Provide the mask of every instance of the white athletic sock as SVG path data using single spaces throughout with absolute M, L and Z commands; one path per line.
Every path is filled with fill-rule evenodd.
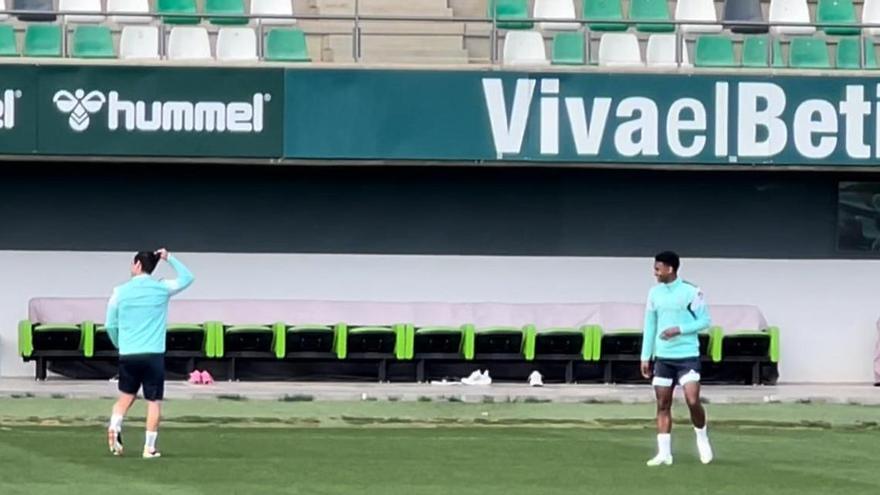
M 658 451 L 658 455 L 663 457 L 667 457 L 671 456 L 671 434 L 657 434 Z
M 145 448 L 152 451 L 155 447 L 158 435 L 158 431 L 146 431 L 145 436 Z
M 121 431 L 123 422 L 124 416 L 116 414 L 112 414 L 110 421 L 109 428 L 119 432 Z
M 695 430 L 697 440 L 700 441 L 708 441 L 708 435 L 707 426 L 703 425 L 705 426 L 702 428 L 698 428 L 694 427 L 694 432 Z

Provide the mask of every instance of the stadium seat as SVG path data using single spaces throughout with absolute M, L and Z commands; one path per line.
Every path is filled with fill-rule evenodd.
M 767 42 L 769 37 L 765 35 L 753 35 L 744 37 L 742 56 L 742 66 L 749 68 L 764 68 L 768 67 L 769 54 Z M 774 39 L 772 47 L 773 53 L 773 67 L 785 67 L 782 55 L 782 50 L 781 43 L 778 39 Z
M 829 60 L 827 43 L 824 39 L 811 37 L 797 37 L 792 39 L 789 52 L 789 65 L 791 68 L 812 69 L 830 69 L 831 65 Z
M 632 0 L 630 8 L 630 19 L 634 21 L 665 21 L 671 19 L 668 7 L 667 0 Z M 640 32 L 658 33 L 659 32 L 673 32 L 676 27 L 672 24 L 636 24 L 636 29 Z
M 574 0 L 535 0 L 533 17 L 537 18 L 541 18 L 565 20 L 572 20 L 577 18 L 575 9 Z M 580 29 L 580 24 L 576 22 L 540 22 L 538 27 L 542 30 L 576 30 Z
M 346 336 L 346 358 L 359 359 L 404 359 L 406 355 L 406 325 L 391 325 L 387 326 L 375 325 L 340 325 L 336 327 L 338 333 Z
M 61 26 L 57 25 L 36 24 L 32 24 L 27 27 L 24 43 L 23 55 L 27 57 L 60 57 L 62 54 L 62 39 Z
M 695 67 L 734 67 L 738 66 L 735 59 L 734 48 L 732 40 L 730 37 L 723 35 L 704 35 L 697 38 L 695 48 Z
M 850 28 L 846 27 L 827 27 L 822 25 L 826 23 L 833 24 L 856 24 L 856 15 L 854 6 L 852 0 L 819 0 L 816 12 L 816 21 L 821 27 L 824 32 L 830 35 L 858 35 L 860 32 L 860 28 L 854 27 Z
M 856 70 L 861 69 L 877 69 L 875 49 L 874 45 L 871 39 L 864 39 L 865 61 L 863 66 L 861 62 L 861 56 L 859 44 L 861 38 L 853 37 L 845 37 L 838 40 L 836 50 L 836 67 L 839 69 Z
M 525 353 L 526 360 L 532 360 L 544 362 L 550 361 L 565 362 L 565 383 L 572 383 L 575 379 L 575 363 L 592 360 L 594 326 L 585 326 L 580 328 L 546 328 L 534 330 L 530 328 L 526 328 L 527 342 Z
M 283 358 L 283 353 L 280 357 L 278 352 L 279 338 L 279 333 L 283 334 L 286 327 L 282 324 L 260 325 L 222 325 L 222 344 L 215 348 L 215 354 L 219 357 L 237 358 L 244 357 L 267 358 Z
M 76 58 L 115 58 L 115 55 L 111 30 L 108 26 L 78 25 L 73 34 L 73 39 L 71 51 L 71 55 Z
M 131 59 L 156 60 L 160 58 L 159 51 L 159 31 L 158 27 L 152 26 L 123 26 L 119 44 L 119 59 Z
M 624 20 L 622 11 L 621 0 L 583 0 L 583 10 L 585 18 L 593 20 L 601 20 L 620 21 Z M 621 24 L 598 23 L 593 22 L 588 24 L 590 30 L 601 32 L 609 32 L 626 31 L 629 27 L 625 24 Z
M 675 12 L 675 19 L 678 21 L 699 21 L 712 22 L 717 21 L 717 14 L 715 8 L 715 4 L 713 0 L 677 0 Z M 722 26 L 718 24 L 683 24 L 679 26 L 684 33 L 717 33 L 722 30 Z
M 503 63 L 506 65 L 546 65 L 549 63 L 547 59 L 545 48 L 544 39 L 541 33 L 536 31 L 510 31 L 505 36 L 503 52 Z
M 221 61 L 254 61 L 258 60 L 257 53 L 257 38 L 254 30 L 247 27 L 226 27 L 219 30 L 216 42 L 217 59 Z
M 285 326 L 285 332 L 284 347 L 281 354 L 287 358 L 344 358 L 346 353 L 344 346 L 345 339 L 338 338 L 335 327 L 327 325 L 303 324 L 299 325 Z
M 643 66 L 638 38 L 634 33 L 606 33 L 601 36 L 599 47 L 598 62 L 600 66 L 619 67 L 623 67 L 627 66 L 634 67 Z
M 211 24 L 218 25 L 244 25 L 248 24 L 248 18 L 244 17 L 211 17 L 218 15 L 224 15 L 224 16 L 244 14 L 245 9 L 243 0 L 205 0 L 205 13 L 208 17 Z
M 212 58 L 211 53 L 211 47 L 208 32 L 204 27 L 173 27 L 168 40 L 168 60 L 208 60 Z
M 105 17 L 102 13 L 102 9 L 101 0 L 59 0 L 59 6 L 58 10 L 61 12 L 87 12 L 94 13 L 94 15 L 65 15 L 64 20 L 69 23 L 100 23 L 104 21 Z
M 156 10 L 162 17 L 163 22 L 169 24 L 199 24 L 201 20 L 200 16 L 190 15 L 182 16 L 178 14 L 198 14 L 197 9 L 196 0 L 157 0 Z
M 585 56 L 585 37 L 583 33 L 579 32 L 566 32 L 562 33 L 556 33 L 553 40 L 552 57 L 552 64 L 557 65 L 583 65 L 586 63 Z
M 287 25 L 296 23 L 292 16 L 294 14 L 291 2 L 288 0 L 251 0 L 250 5 L 250 13 L 255 16 L 260 15 L 283 16 L 292 17 L 287 19 L 281 18 L 258 18 L 257 21 L 262 24 L 270 25 Z
M 6 4 L 6 0 L 0 0 L 0 11 L 0 21 L 4 21 L 8 19 L 9 15 L 6 11 L 7 9 Z
M 265 43 L 264 57 L 266 61 L 303 62 L 309 62 L 310 58 L 307 47 L 306 39 L 302 30 L 294 28 L 275 28 L 267 33 Z
M 0 25 L 0 57 L 19 56 L 18 52 L 16 38 L 13 26 L 11 25 Z
M 53 0 L 12 0 L 12 10 L 32 12 L 25 14 L 15 14 L 18 19 L 25 22 L 54 22 L 57 17 L 52 11 L 54 10 Z
M 647 66 L 662 68 L 662 67 L 673 68 L 678 67 L 679 63 L 676 59 L 676 34 L 652 34 L 649 38 L 646 51 L 646 58 Z M 682 39 L 681 46 L 681 67 L 690 66 L 687 46 Z
M 533 23 L 522 19 L 529 19 L 528 0 L 488 0 L 488 14 L 489 18 L 495 18 L 497 27 L 504 29 L 533 29 Z
M 770 23 L 811 23 L 809 7 L 806 0 L 771 0 L 769 11 L 769 19 Z M 804 35 L 813 34 L 816 30 L 815 26 L 812 25 L 808 26 L 770 26 L 770 32 L 775 35 Z
M 473 328 L 469 324 L 460 327 L 450 326 L 425 326 L 417 327 L 413 325 L 407 325 L 407 339 L 410 346 L 406 353 L 406 358 L 416 360 L 416 382 L 424 382 L 429 374 L 428 363 L 433 360 L 457 360 L 473 358 Z
M 761 4 L 761 0 L 725 0 L 723 8 L 723 20 L 725 23 L 734 22 L 764 22 L 764 19 Z M 768 32 L 768 26 L 748 26 L 726 25 L 733 33 L 744 34 L 756 34 Z
M 863 24 L 880 24 L 880 0 L 865 0 L 862 6 L 862 15 L 861 19 Z M 870 36 L 880 36 L 880 27 L 870 27 L 865 29 L 865 33 Z
M 513 326 L 491 326 L 474 329 L 474 359 L 490 360 L 499 359 L 509 359 L 513 357 L 521 358 L 525 356 L 526 331 L 522 328 Z
M 720 358 L 722 363 L 745 363 L 751 366 L 752 370 L 750 384 L 758 384 L 764 382 L 763 378 L 765 374 L 762 369 L 765 365 L 772 369 L 770 374 L 775 375 L 766 377 L 766 381 L 774 384 L 778 374 L 776 368 L 780 353 L 780 333 L 778 328 L 772 327 L 756 331 L 731 331 L 726 328 L 720 336 Z
M 148 15 L 141 16 L 123 15 L 113 15 L 119 13 L 142 13 L 146 14 L 150 12 L 150 8 L 148 0 L 107 0 L 107 13 L 110 15 L 109 20 L 114 23 L 123 24 L 131 24 L 150 23 L 153 19 Z

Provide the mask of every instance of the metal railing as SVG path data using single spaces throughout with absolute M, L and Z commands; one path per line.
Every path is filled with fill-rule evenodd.
M 263 57 L 263 42 L 267 25 L 262 21 L 290 21 L 291 25 L 298 21 L 344 21 L 352 23 L 351 55 L 356 63 L 363 62 L 363 37 L 376 35 L 391 36 L 450 36 L 446 34 L 412 32 L 364 33 L 364 26 L 371 22 L 406 23 L 425 22 L 443 24 L 476 24 L 488 27 L 488 34 L 463 33 L 462 38 L 482 38 L 488 36 L 489 44 L 488 63 L 494 66 L 501 62 L 499 55 L 501 33 L 508 31 L 504 26 L 509 23 L 528 24 L 536 27 L 543 23 L 575 25 L 570 31 L 584 32 L 586 63 L 592 62 L 592 43 L 608 30 L 590 30 L 590 24 L 600 24 L 604 26 L 625 26 L 627 30 L 639 26 L 672 26 L 675 36 L 675 64 L 682 66 L 684 43 L 709 32 L 684 33 L 682 26 L 721 26 L 726 30 L 746 29 L 768 31 L 775 27 L 784 28 L 813 28 L 822 37 L 828 40 L 839 40 L 845 38 L 859 38 L 859 68 L 865 68 L 867 60 L 866 41 L 876 39 L 880 40 L 880 36 L 867 35 L 864 30 L 874 28 L 880 31 L 880 23 L 810 23 L 755 21 L 639 20 L 628 19 L 622 20 L 596 19 L 585 17 L 570 19 L 531 17 L 499 17 L 495 11 L 492 16 L 462 17 L 379 15 L 361 13 L 360 0 L 354 0 L 352 14 L 296 14 L 292 16 L 244 13 L 240 14 L 159 12 L 154 10 L 147 12 L 131 12 L 36 10 L 7 9 L 0 12 L 11 17 L 31 16 L 56 17 L 63 29 L 62 44 L 62 56 L 68 56 L 68 35 L 70 25 L 95 24 L 90 22 L 71 21 L 67 17 L 86 16 L 148 18 L 157 22 L 160 32 L 160 55 L 165 55 L 167 26 L 181 24 L 160 22 L 163 18 L 170 17 L 178 19 L 246 19 L 248 24 L 256 25 L 258 37 L 258 59 Z M 753 33 L 768 35 L 768 65 L 772 68 L 774 57 L 774 41 L 787 42 L 800 35 L 776 35 L 765 33 Z M 858 29 L 860 34 L 851 36 L 826 35 L 821 32 L 827 29 Z M 38 21 L 27 21 L 27 24 L 42 24 Z M 742 33 L 731 33 L 734 39 Z

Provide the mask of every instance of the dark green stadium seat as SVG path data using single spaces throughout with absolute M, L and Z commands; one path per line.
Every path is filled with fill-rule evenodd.
M 267 61 L 306 62 L 310 61 L 305 35 L 302 30 L 295 28 L 275 28 L 268 32 L 265 42 L 265 51 L 264 56 Z
M 208 17 L 211 24 L 218 25 L 244 25 L 248 23 L 248 17 L 213 17 L 211 16 L 219 14 L 224 16 L 231 15 L 245 15 L 245 6 L 243 0 L 205 0 L 205 13 Z
M 695 52 L 695 67 L 734 67 L 738 66 L 735 60 L 733 41 L 730 37 L 723 35 L 704 35 L 697 38 Z
M 71 50 L 71 55 L 76 58 L 115 58 L 115 55 L 111 30 L 108 26 L 102 26 L 82 25 L 77 26 L 73 34 L 73 40 Z
M 824 39 L 811 37 L 794 37 L 791 42 L 789 54 L 789 65 L 791 68 L 810 69 L 830 69 L 831 65 L 829 60 L 827 43 Z
M 62 41 L 61 26 L 55 25 L 32 24 L 27 27 L 24 44 L 23 55 L 27 57 L 61 57 L 62 53 Z
M 602 20 L 619 21 L 624 19 L 620 0 L 583 0 L 583 7 L 584 17 L 591 20 Z M 590 22 L 588 25 L 591 30 L 603 32 L 616 31 L 626 31 L 629 27 L 625 24 L 615 24 Z
M 660 21 L 671 20 L 667 0 L 632 0 L 630 7 L 630 19 L 634 21 Z M 672 32 L 676 29 L 673 24 L 636 24 L 636 29 L 640 32 L 649 32 L 653 33 L 660 32 Z
M 824 32 L 830 35 L 859 35 L 860 29 L 856 27 L 827 27 L 821 26 L 825 23 L 834 24 L 856 24 L 856 18 L 855 9 L 852 0 L 819 0 L 816 12 L 816 22 Z
M 865 59 L 865 64 L 862 68 L 861 59 L 861 55 L 859 49 L 859 38 L 853 37 L 842 38 L 837 42 L 836 55 L 836 68 L 841 69 L 853 70 L 860 69 L 876 69 L 877 65 L 874 45 L 871 39 L 864 39 Z
M 196 0 L 157 0 L 156 10 L 162 17 L 164 23 L 171 24 L 198 24 L 202 21 L 199 16 L 176 16 L 173 14 L 198 14 Z
M 0 57 L 18 56 L 19 54 L 17 47 L 15 32 L 13 26 L 4 24 L 5 25 L 0 25 Z
M 286 327 L 284 355 L 288 357 L 334 358 L 339 357 L 338 350 L 339 343 L 336 338 L 336 330 L 333 326 L 312 324 L 300 324 Z
M 553 40 L 552 61 L 553 65 L 585 65 L 585 38 L 583 33 L 579 32 L 560 32 L 555 35 Z
M 765 35 L 754 35 L 750 36 L 746 36 L 743 43 L 742 62 L 742 67 L 753 68 L 764 68 L 768 67 L 769 54 L 767 42 L 769 37 Z M 773 39 L 773 67 L 784 67 L 785 65 L 783 60 L 781 42 L 777 39 Z
M 523 328 L 508 326 L 493 326 L 474 329 L 474 353 L 475 359 L 499 359 L 522 358 L 524 357 L 526 338 L 526 334 Z
M 532 22 L 520 20 L 530 18 L 528 0 L 488 0 L 488 15 L 491 19 L 495 15 L 497 27 L 504 29 L 530 29 L 534 26 Z

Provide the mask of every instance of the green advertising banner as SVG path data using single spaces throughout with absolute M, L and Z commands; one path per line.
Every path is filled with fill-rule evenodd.
M 19 154 L 25 154 L 32 153 L 36 147 L 36 124 L 35 120 L 37 95 L 35 68 L 16 65 L 0 65 L 0 153 Z
M 3 90 L 8 87 L 14 96 L 15 134 L 0 131 L 0 154 L 30 153 L 54 155 L 220 157 L 278 158 L 282 155 L 283 96 L 283 69 L 192 68 L 108 66 L 95 67 L 75 65 L 42 66 L 7 65 L 0 67 L 0 101 L 4 101 L 4 114 L 9 113 Z
M 874 166 L 880 158 L 880 84 L 877 79 L 833 76 L 736 76 L 578 72 L 532 73 L 497 71 L 390 71 L 289 69 L 286 75 L 285 156 L 291 158 L 545 161 L 549 162 L 778 165 L 819 166 L 835 165 Z

